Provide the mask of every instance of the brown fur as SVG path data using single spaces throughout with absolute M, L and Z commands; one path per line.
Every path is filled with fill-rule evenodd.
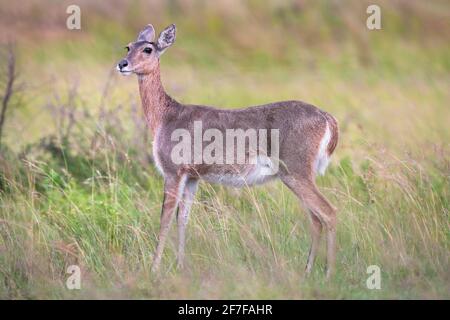
M 327 113 L 326 115 L 328 120 L 328 122 L 331 128 L 331 139 L 328 145 L 328 155 L 331 156 L 335 149 L 337 145 L 339 137 L 339 132 L 338 123 L 336 119 L 334 117 Z

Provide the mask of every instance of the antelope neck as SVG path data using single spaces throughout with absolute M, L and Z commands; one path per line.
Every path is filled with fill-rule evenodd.
M 159 64 L 151 73 L 147 74 L 138 75 L 139 89 L 144 113 L 153 135 L 154 135 L 159 125 L 161 124 L 164 114 L 168 112 L 174 99 L 168 96 L 163 87 L 160 76 L 160 69 Z

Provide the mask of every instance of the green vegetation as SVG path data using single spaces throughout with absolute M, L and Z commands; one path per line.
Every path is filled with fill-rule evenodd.
M 178 1 L 149 5 L 142 1 L 118 2 L 114 7 L 82 1 L 82 31 L 65 30 L 65 6 L 48 0 L 22 3 L 1 3 L 0 26 L 15 37 L 21 81 L 27 85 L 14 99 L 6 120 L 0 155 L 0 298 L 284 298 L 288 299 L 335 298 L 450 298 L 450 156 L 450 117 L 448 84 L 450 80 L 450 7 L 447 1 L 376 1 L 382 8 L 383 30 L 371 32 L 365 28 L 365 1 L 346 1 L 338 6 L 328 1 L 301 1 L 263 4 L 258 1 L 216 1 L 212 2 Z M 325 255 L 322 249 L 313 276 L 305 280 L 303 272 L 310 243 L 308 220 L 295 198 L 280 182 L 250 189 L 229 189 L 202 183 L 191 214 L 186 247 L 187 270 L 181 273 L 175 269 L 176 233 L 174 224 L 158 278 L 149 272 L 159 226 L 162 180 L 151 164 L 151 140 L 143 124 L 136 78 L 122 78 L 111 70 L 126 51 L 122 48 L 134 38 L 143 25 L 152 22 L 158 31 L 173 21 L 178 27 L 176 44 L 162 56 L 162 78 L 167 91 L 179 101 L 232 108 L 288 99 L 304 100 L 332 113 L 340 121 L 341 139 L 326 175 L 318 179 L 319 187 L 339 210 L 337 276 L 327 283 L 324 275 Z M 82 290 L 68 290 L 65 285 L 67 266 L 77 264 L 82 268 Z M 382 290 L 368 290 L 366 284 L 368 265 L 379 265 L 382 272 Z M 3 43 L 8 35 L 0 34 Z

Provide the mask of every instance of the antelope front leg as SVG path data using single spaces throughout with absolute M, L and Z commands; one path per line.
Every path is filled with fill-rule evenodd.
M 198 184 L 198 180 L 192 178 L 187 180 L 183 193 L 182 200 L 179 204 L 179 209 L 177 218 L 178 226 L 178 247 L 177 268 L 182 269 L 184 265 L 185 247 L 185 233 L 186 227 L 188 220 L 190 209 L 194 199 Z
M 171 178 L 166 178 L 164 182 L 164 195 L 162 208 L 161 215 L 159 237 L 157 246 L 153 261 L 152 268 L 152 273 L 158 270 L 161 260 L 162 254 L 165 244 L 167 236 L 173 216 L 178 204 L 179 198 L 179 190 L 183 190 L 183 184 L 185 179 L 180 177 L 175 177 Z

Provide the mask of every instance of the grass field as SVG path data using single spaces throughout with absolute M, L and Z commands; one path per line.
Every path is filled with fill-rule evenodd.
M 1 41 L 15 40 L 22 90 L 13 97 L 6 119 L 0 154 L 0 299 L 112 298 L 303 299 L 373 299 L 450 298 L 450 107 L 450 5 L 444 1 L 371 1 L 382 7 L 383 30 L 369 31 L 365 26 L 367 3 L 359 1 L 344 1 L 340 6 L 331 1 L 254 2 L 216 1 L 201 6 L 187 0 L 164 3 L 114 1 L 115 7 L 81 0 L 82 30 L 65 30 L 66 2 L 38 1 L 17 4 L 0 1 Z M 330 281 L 325 281 L 325 242 L 311 278 L 303 277 L 310 242 L 308 219 L 292 193 L 279 182 L 255 188 L 231 189 L 202 183 L 191 214 L 186 247 L 187 268 L 183 273 L 176 270 L 176 233 L 174 224 L 158 278 L 149 272 L 156 243 L 162 196 L 162 178 L 152 166 L 151 139 L 143 122 L 136 78 L 118 76 L 112 68 L 125 53 L 124 47 L 146 23 L 153 23 L 158 31 L 174 21 L 178 25 L 177 41 L 160 60 L 165 89 L 178 101 L 232 108 L 290 99 L 306 101 L 328 111 L 340 121 L 341 139 L 325 176 L 317 179 L 321 190 L 338 209 L 338 251 L 336 276 Z M 81 267 L 81 290 L 66 289 L 67 267 L 75 264 Z M 379 265 L 382 276 L 380 291 L 366 288 L 367 266 Z

